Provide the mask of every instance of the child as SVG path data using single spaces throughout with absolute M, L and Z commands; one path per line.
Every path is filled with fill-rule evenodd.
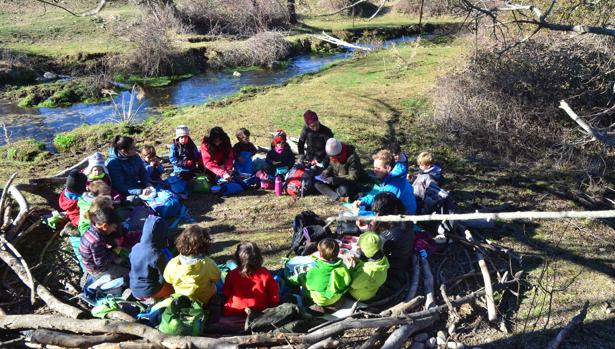
M 441 186 L 444 179 L 442 175 L 442 169 L 439 165 L 435 164 L 432 154 L 428 152 L 421 152 L 417 158 L 417 164 L 420 169 L 419 173 L 414 175 L 412 182 L 414 183 L 416 179 L 422 175 L 428 175 L 431 179 L 431 180 L 435 181 L 438 186 Z
M 111 186 L 111 180 L 107 169 L 105 165 L 105 160 L 102 154 L 97 152 L 88 158 L 88 166 L 84 169 L 83 173 L 87 176 L 87 185 L 89 185 L 94 181 L 100 180 L 104 181 L 107 185 Z
M 146 170 L 151 182 L 154 186 L 159 187 L 163 183 L 162 176 L 164 172 L 164 168 L 161 164 L 160 158 L 157 157 L 155 148 L 151 145 L 144 145 L 141 150 L 141 158 L 143 159 Z
M 279 130 L 275 133 L 270 149 L 267 154 L 266 159 L 270 175 L 276 175 L 285 174 L 295 164 L 295 157 L 290 147 L 286 142 L 287 136 L 284 130 Z
M 112 252 L 113 241 L 111 235 L 119 229 L 121 222 L 119 217 L 112 207 L 102 207 L 93 212 L 90 211 L 91 226 L 82 237 L 79 250 L 86 272 L 90 274 L 97 279 L 106 274 L 110 275 L 112 279 L 122 277 L 126 280 L 129 270 L 120 264 L 122 260 Z
M 86 189 L 87 177 L 86 175 L 76 170 L 72 170 L 67 177 L 65 188 L 61 193 L 59 199 L 59 205 L 61 209 L 65 211 L 66 215 L 69 220 L 63 231 L 68 235 L 77 235 L 77 227 L 79 223 L 80 211 L 78 204 L 79 199 Z
M 179 125 L 175 131 L 175 138 L 171 145 L 169 159 L 174 169 L 174 175 L 175 175 L 186 181 L 192 179 L 199 165 L 201 155 L 197 147 L 191 138 L 190 138 L 188 126 L 184 125 Z
M 170 260 L 164 271 L 164 279 L 173 286 L 176 292 L 206 304 L 213 297 L 216 292 L 215 283 L 221 278 L 221 273 L 213 260 L 206 256 L 211 243 L 211 239 L 207 230 L 195 225 L 185 229 L 176 239 L 175 244 L 180 255 Z
M 235 170 L 241 174 L 252 175 L 254 174 L 253 164 L 252 161 L 252 157 L 257 153 L 257 149 L 254 144 L 250 142 L 250 132 L 245 128 L 240 128 L 236 133 L 237 143 L 233 145 L 233 150 L 235 158 Z
M 262 267 L 263 259 L 260 250 L 256 244 L 252 242 L 245 242 L 238 245 L 235 254 L 235 259 L 238 264 L 238 268 L 230 271 L 226 277 L 223 288 L 223 293 L 226 299 L 224 306 L 224 316 L 245 315 L 245 309 L 260 310 L 277 306 L 279 302 L 279 287 L 271 274 L 267 269 Z
M 305 286 L 312 301 L 317 305 L 322 307 L 332 305 L 340 300 L 351 284 L 351 277 L 349 272 L 342 259 L 338 258 L 339 247 L 335 240 L 329 238 L 325 238 L 319 242 L 317 246 L 320 257 L 316 262 L 316 265 L 307 272 L 305 278 Z
M 173 288 L 170 284 L 166 283 L 163 274 L 164 270 L 169 260 L 163 250 L 168 247 L 167 240 L 167 226 L 163 218 L 151 215 L 146 219 L 140 241 L 133 247 L 129 257 L 131 266 L 129 277 L 130 281 L 130 288 L 134 297 L 143 301 L 154 300 L 159 300 L 169 297 L 173 292 Z
M 378 234 L 371 232 L 367 232 L 362 234 L 359 238 L 358 244 L 360 249 L 360 257 L 358 262 L 351 272 L 352 282 L 350 286 L 349 292 L 351 296 L 360 301 L 366 301 L 372 299 L 376 294 L 379 288 L 385 283 L 389 267 L 388 258 L 381 252 L 382 245 L 382 241 Z
M 400 175 L 404 177 L 408 176 L 408 158 L 406 154 L 402 151 L 401 146 L 397 143 L 390 143 L 388 149 L 393 155 L 395 160 L 395 164 L 393 170 L 391 171 L 391 175 L 396 176 Z
M 79 198 L 78 203 L 80 213 L 78 225 L 77 227 L 80 235 L 83 235 L 88 229 L 90 225 L 90 221 L 88 211 L 91 207 L 94 201 L 97 197 L 104 196 L 108 197 L 111 193 L 111 187 L 101 180 L 95 180 L 88 185 L 88 192 L 86 192 Z M 109 206 L 112 206 L 112 203 L 109 203 Z

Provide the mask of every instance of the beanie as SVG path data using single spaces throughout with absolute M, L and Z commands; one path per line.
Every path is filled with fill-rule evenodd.
M 303 115 L 305 123 L 306 124 L 308 125 L 313 123 L 319 120 L 317 115 L 314 111 L 308 110 Z
M 342 150 L 342 143 L 337 140 L 337 139 L 333 138 L 329 138 L 326 143 L 325 150 L 327 155 L 332 156 L 336 156 L 340 154 Z
M 72 170 L 69 174 L 66 181 L 66 189 L 72 193 L 76 194 L 81 195 L 85 192 L 86 188 L 87 180 L 87 176 L 77 170 Z
M 363 253 L 367 258 L 371 258 L 379 252 L 380 252 L 381 248 L 382 241 L 379 235 L 373 232 L 367 232 L 362 234 L 361 234 L 359 238 L 358 245 Z
M 280 129 L 275 132 L 274 135 L 273 141 L 276 146 L 281 140 L 285 141 L 287 140 L 287 136 L 284 130 Z
M 183 136 L 189 136 L 189 130 L 188 126 L 184 125 L 180 125 L 176 127 L 175 134 L 175 139 L 176 139 Z
M 88 158 L 88 165 L 84 171 L 83 173 L 87 176 L 89 176 L 93 168 L 97 167 L 101 167 L 106 174 L 108 174 L 108 171 L 105 165 L 105 162 L 104 157 L 101 153 L 97 152 Z

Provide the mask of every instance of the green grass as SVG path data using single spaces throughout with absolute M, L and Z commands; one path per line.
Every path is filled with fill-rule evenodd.
M 389 13 L 384 15 L 376 17 L 370 21 L 364 18 L 354 18 L 347 16 L 312 16 L 299 18 L 299 21 L 308 26 L 316 29 L 332 31 L 341 30 L 379 29 L 388 28 L 396 28 L 402 26 L 406 26 L 418 24 L 419 20 L 418 16 L 407 15 L 395 13 Z M 423 24 L 429 23 L 436 24 L 442 24 L 459 22 L 461 19 L 450 16 L 441 16 L 439 17 L 423 18 Z

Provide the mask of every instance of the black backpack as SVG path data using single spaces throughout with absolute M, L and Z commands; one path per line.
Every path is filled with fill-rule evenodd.
M 318 242 L 328 236 L 332 235 L 331 231 L 328 226 L 325 228 L 326 224 L 323 219 L 312 211 L 308 210 L 302 212 L 296 216 L 293 222 L 293 235 L 291 243 L 291 250 L 287 256 L 294 252 L 297 256 L 306 255 L 313 253 Z

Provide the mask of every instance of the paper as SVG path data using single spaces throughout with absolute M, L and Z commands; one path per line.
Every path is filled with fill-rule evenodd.
M 326 183 L 325 179 L 321 177 L 323 176 L 320 175 L 318 175 L 314 177 L 315 179 L 316 180 L 321 182 Z

